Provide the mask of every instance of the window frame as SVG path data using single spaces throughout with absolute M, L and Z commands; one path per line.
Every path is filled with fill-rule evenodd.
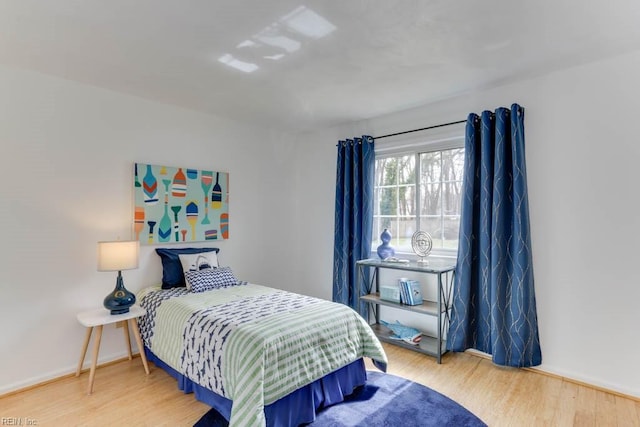
M 414 182 L 416 195 L 416 213 L 415 218 L 416 230 L 420 230 L 421 218 L 420 206 L 422 196 L 420 191 L 422 166 L 421 155 L 425 153 L 440 152 L 453 149 L 465 148 L 465 124 L 452 126 L 448 129 L 440 129 L 427 135 L 421 131 L 421 135 L 412 135 L 400 137 L 393 137 L 391 141 L 376 142 L 375 151 L 375 161 L 386 158 L 413 155 L 416 161 Z M 438 248 L 433 248 L 430 255 L 456 258 L 458 249 Z M 418 258 L 412 250 L 407 251 L 402 248 L 396 248 L 396 254 L 403 258 L 414 259 Z M 380 243 L 379 235 L 372 235 L 372 243 L 371 258 L 377 258 L 376 248 Z M 379 216 L 374 216 L 374 227 Z M 374 191 L 374 198 L 376 198 L 378 193 Z M 378 199 L 374 199 L 374 203 L 379 203 Z M 441 222 L 444 214 L 440 214 Z M 393 218 L 400 218 L 398 215 Z

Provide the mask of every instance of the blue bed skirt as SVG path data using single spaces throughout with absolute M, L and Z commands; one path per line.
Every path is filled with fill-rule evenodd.
M 269 405 L 265 406 L 265 415 L 268 427 L 273 426 L 296 426 L 314 421 L 317 410 L 343 401 L 345 397 L 353 393 L 354 389 L 365 384 L 367 377 L 364 359 L 360 359 L 327 375 L 297 390 Z M 145 352 L 147 359 L 167 372 L 177 380 L 179 389 L 187 393 L 194 393 L 196 399 L 213 407 L 226 419 L 230 419 L 232 401 L 221 396 L 193 382 L 166 364 L 145 347 Z

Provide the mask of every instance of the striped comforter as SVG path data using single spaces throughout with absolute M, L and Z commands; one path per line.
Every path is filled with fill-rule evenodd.
M 230 426 L 265 426 L 263 408 L 295 390 L 316 380 L 362 357 L 369 357 L 386 365 L 386 354 L 365 320 L 349 307 L 319 299 L 252 284 L 246 284 L 201 293 L 191 293 L 182 288 L 168 290 L 148 289 L 139 294 L 140 304 L 149 312 L 140 321 L 141 332 L 145 345 L 167 364 L 193 381 L 233 401 Z

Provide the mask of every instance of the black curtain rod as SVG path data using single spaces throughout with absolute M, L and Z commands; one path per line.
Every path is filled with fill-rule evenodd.
M 406 131 L 391 134 L 375 137 L 373 137 L 374 140 L 400 135 L 410 133 L 421 131 L 428 130 L 436 128 L 448 126 L 457 124 L 466 123 L 466 120 L 461 120 L 459 121 L 452 122 L 441 124 L 435 125 L 423 128 Z

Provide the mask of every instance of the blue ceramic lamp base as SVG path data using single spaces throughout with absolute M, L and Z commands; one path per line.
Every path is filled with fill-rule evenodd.
M 104 307 L 109 310 L 111 315 L 121 314 L 129 312 L 129 309 L 136 301 L 135 295 L 124 287 L 121 271 L 118 271 L 118 275 L 115 289 L 108 295 L 104 298 Z

